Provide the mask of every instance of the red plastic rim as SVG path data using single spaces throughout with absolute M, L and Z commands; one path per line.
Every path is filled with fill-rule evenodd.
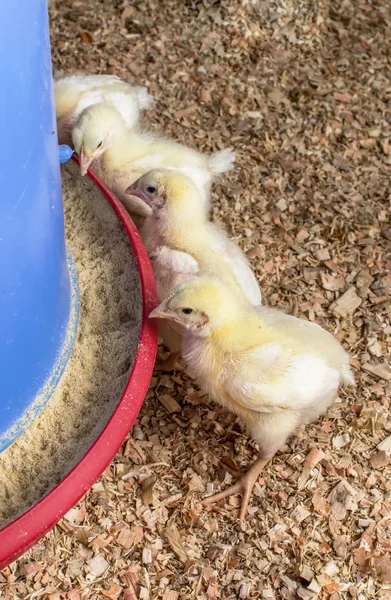
M 157 329 L 155 323 L 147 318 L 149 314 L 157 304 L 156 288 L 151 265 L 147 253 L 140 236 L 131 218 L 115 196 L 93 172 L 89 171 L 88 175 L 98 186 L 108 199 L 125 227 L 137 261 L 140 277 L 143 309 L 139 343 L 133 367 L 124 391 L 116 408 L 106 426 L 89 450 L 68 475 L 52 490 L 30 509 L 0 531 L 0 570 L 15 560 L 39 540 L 48 530 L 52 528 L 67 511 L 74 506 L 100 476 L 117 452 L 134 423 L 144 400 L 152 376 L 157 346 Z M 74 157 L 75 163 L 79 161 Z

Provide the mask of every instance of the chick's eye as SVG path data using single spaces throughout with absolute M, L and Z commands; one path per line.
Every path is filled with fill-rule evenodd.
M 100 148 L 101 147 L 103 142 L 101 141 L 97 146 L 97 148 Z
M 154 194 L 156 192 L 156 188 L 153 186 L 148 186 L 147 185 L 146 190 L 149 194 Z
M 191 308 L 184 308 L 182 309 L 182 313 L 183 313 L 187 315 L 189 315 L 193 313 L 193 309 Z

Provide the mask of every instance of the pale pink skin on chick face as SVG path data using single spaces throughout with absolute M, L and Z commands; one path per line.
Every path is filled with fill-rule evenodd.
M 160 208 L 165 204 L 166 196 L 162 190 L 159 191 L 158 187 L 154 181 L 149 181 L 149 173 L 141 177 L 132 184 L 126 189 L 126 194 L 139 198 L 153 210 L 156 210 Z

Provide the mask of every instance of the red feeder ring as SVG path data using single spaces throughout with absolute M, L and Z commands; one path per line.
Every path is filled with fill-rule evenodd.
M 125 228 L 132 246 L 138 266 L 141 285 L 142 304 L 143 302 L 141 329 L 138 347 L 132 370 L 120 400 L 108 423 L 86 454 L 62 481 L 30 509 L 0 531 L 0 571 L 19 557 L 32 546 L 72 508 L 96 481 L 113 458 L 133 425 L 141 407 L 148 389 L 155 361 L 157 345 L 157 327 L 147 316 L 157 305 L 156 287 L 152 269 L 147 253 L 138 231 L 129 215 L 117 198 L 100 179 L 97 175 L 89 170 L 88 174 L 106 196 Z M 78 159 L 74 157 L 75 162 L 79 163 Z

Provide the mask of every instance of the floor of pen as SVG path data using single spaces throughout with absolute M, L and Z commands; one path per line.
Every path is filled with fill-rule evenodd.
M 82 502 L 25 557 L 0 577 L 0 590 L 23 597 L 38 590 L 72 600 L 79 598 L 132 598 L 261 598 L 265 600 L 293 599 L 390 598 L 391 564 L 389 553 L 390 476 L 387 456 L 376 448 L 390 433 L 390 373 L 383 365 L 390 361 L 389 297 L 391 293 L 389 247 L 391 236 L 389 216 L 390 123 L 387 112 L 389 89 L 389 2 L 358 4 L 352 0 L 310 2 L 287 0 L 255 3 L 233 0 L 222 3 L 164 1 L 128 4 L 62 0 L 51 14 L 54 67 L 60 71 L 110 72 L 142 85 L 147 81 L 156 100 L 153 110 L 143 115 L 143 123 L 192 146 L 209 151 L 232 145 L 238 152 L 237 167 L 214 186 L 212 215 L 244 249 L 259 280 L 265 302 L 314 320 L 336 334 L 353 355 L 357 387 L 333 406 L 324 419 L 300 432 L 266 469 L 251 500 L 246 533 L 240 530 L 237 520 L 239 498 L 232 498 L 209 510 L 199 508 L 197 501 L 205 492 L 229 483 L 230 478 L 220 466 L 220 458 L 229 456 L 245 467 L 256 457 L 256 450 L 232 415 L 219 412 L 218 406 L 202 401 L 188 376 L 180 373 L 156 375 L 133 432 L 109 468 Z M 327 456 L 313 469 L 303 489 L 297 489 L 305 458 L 315 445 Z M 144 506 L 149 494 L 153 483 L 154 504 Z

